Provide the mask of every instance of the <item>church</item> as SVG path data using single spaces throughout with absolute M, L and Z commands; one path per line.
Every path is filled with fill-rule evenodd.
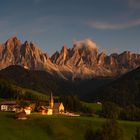
M 62 102 L 58 103 L 60 102 L 56 103 L 55 104 L 53 97 L 52 93 L 51 93 L 49 101 L 49 106 L 41 106 L 41 111 L 43 115 L 47 115 L 60 114 L 64 113 L 64 106 Z

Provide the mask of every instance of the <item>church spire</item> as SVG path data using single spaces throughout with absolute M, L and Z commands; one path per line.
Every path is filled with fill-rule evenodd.
M 54 106 L 54 101 L 53 96 L 51 91 L 50 97 L 50 101 L 49 102 L 50 108 L 53 108 Z

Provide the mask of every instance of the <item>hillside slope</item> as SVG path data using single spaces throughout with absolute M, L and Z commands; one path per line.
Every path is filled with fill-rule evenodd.
M 90 100 L 91 97 L 92 96 L 87 93 L 91 93 L 91 91 L 95 90 L 100 87 L 109 82 L 113 80 L 110 78 L 98 77 L 100 78 L 95 78 L 87 80 L 83 80 L 71 81 L 62 79 L 56 76 L 52 76 L 51 74 L 44 71 L 36 71 L 24 69 L 23 67 L 19 66 L 10 66 L 0 71 L 0 77 L 11 81 L 15 84 L 21 87 L 26 88 L 32 89 L 43 93 L 46 94 L 53 92 L 54 95 L 78 95 L 81 99 L 86 100 Z M 93 96 L 94 96 L 94 94 L 92 95 Z
M 134 104 L 138 106 L 140 106 L 140 67 L 126 74 L 109 84 L 103 87 L 96 92 L 96 98 L 100 99 L 98 100 L 108 101 L 112 101 L 123 106 L 130 105 L 130 104 Z

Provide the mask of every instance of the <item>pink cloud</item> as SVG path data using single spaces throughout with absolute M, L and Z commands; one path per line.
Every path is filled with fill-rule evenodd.
M 136 19 L 138 20 L 133 20 L 125 22 L 120 23 L 116 23 L 106 22 L 94 21 L 94 20 L 87 23 L 90 27 L 98 29 L 105 29 L 103 30 L 108 29 L 124 29 L 133 27 L 138 26 L 140 25 L 140 19 Z

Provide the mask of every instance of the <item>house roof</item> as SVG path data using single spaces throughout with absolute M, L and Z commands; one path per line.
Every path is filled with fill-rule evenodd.
M 41 110 L 45 110 L 48 109 L 44 106 L 41 106 L 40 109 Z
M 25 107 L 24 109 L 28 110 L 32 110 L 32 107 L 30 106 Z
M 17 105 L 17 102 L 15 101 L 4 101 L 0 103 L 0 105 Z
M 50 106 L 41 106 L 40 109 L 42 110 L 46 110 L 51 109 Z

